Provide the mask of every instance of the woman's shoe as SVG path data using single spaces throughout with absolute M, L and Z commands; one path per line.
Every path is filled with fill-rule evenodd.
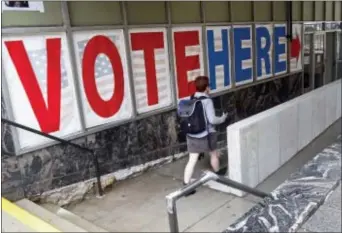
M 185 194 L 184 196 L 187 197 L 196 193 L 196 190 L 192 190 L 191 192 Z M 185 187 L 187 185 L 184 181 L 183 184 Z
M 219 171 L 215 172 L 217 175 L 224 176 L 227 172 L 227 167 L 223 167 L 225 168 L 221 168 Z

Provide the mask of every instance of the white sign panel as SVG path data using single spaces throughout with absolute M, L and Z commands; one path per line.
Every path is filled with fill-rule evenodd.
M 293 24 L 292 27 L 292 40 L 290 44 L 290 70 L 291 72 L 295 71 L 302 70 L 302 51 L 303 47 L 302 34 L 302 25 L 300 24 Z
M 173 47 L 174 62 L 175 72 L 175 76 L 177 84 L 177 95 L 178 99 L 182 99 L 191 95 L 195 92 L 195 88 L 194 81 L 197 76 L 204 75 L 203 55 L 202 44 L 201 27 L 177 27 L 172 29 Z
M 133 73 L 134 92 L 135 96 L 137 111 L 139 113 L 143 113 L 172 105 L 172 91 L 168 52 L 168 47 L 165 28 L 155 28 L 153 29 L 133 29 L 129 31 L 130 38 L 131 62 Z
M 273 74 L 273 55 L 272 57 L 273 51 L 273 25 L 271 24 L 256 24 L 255 27 L 255 45 L 256 57 L 255 55 L 256 63 L 256 72 L 257 80 L 259 80 L 271 77 Z
M 66 39 L 65 33 L 56 33 L 47 35 L 38 35 L 10 37 L 5 37 L 2 39 L 3 47 L 2 51 L 3 59 L 4 71 L 9 91 L 15 122 L 59 137 L 63 137 L 77 132 L 81 130 L 78 108 L 75 94 L 71 64 Z M 23 130 L 18 130 L 20 148 L 30 147 L 44 143 L 49 140 L 45 138 L 28 132 Z
M 253 44 L 252 25 L 234 25 L 233 28 L 234 53 L 234 60 L 235 82 L 236 86 L 238 86 L 253 82 Z
M 210 89 L 212 93 L 213 93 L 228 89 L 231 87 L 231 64 L 230 41 L 230 26 L 216 26 L 212 27 L 206 27 L 207 49 L 207 62 L 208 70 L 210 81 Z
M 287 31 L 286 24 L 274 24 L 274 34 L 273 32 L 274 40 L 274 50 L 273 55 L 274 63 L 273 61 L 274 67 L 274 71 L 275 75 L 279 75 L 284 74 L 287 72 L 287 37 L 286 39 Z
M 105 30 L 99 31 L 74 32 L 74 44 L 76 56 L 80 87 L 81 87 L 83 107 L 86 124 L 87 128 L 111 122 L 114 122 L 130 118 L 132 115 L 132 105 L 130 93 L 131 93 L 129 82 L 129 78 L 127 70 L 127 62 L 123 30 Z

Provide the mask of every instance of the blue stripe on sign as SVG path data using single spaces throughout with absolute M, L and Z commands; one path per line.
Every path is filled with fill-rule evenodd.
M 252 58 L 252 50 L 251 45 L 250 43 L 250 47 L 244 48 L 242 46 L 242 41 L 245 40 L 251 40 L 251 29 L 246 27 L 235 27 L 233 30 L 234 34 L 234 38 L 235 66 L 235 77 L 236 83 L 252 80 L 252 75 L 253 75 L 252 71 L 252 67 L 250 67 L 244 68 L 242 64 L 243 60 L 248 60 Z
M 271 74 L 271 58 L 269 53 L 271 46 L 271 38 L 269 30 L 265 26 L 261 26 L 256 28 L 256 40 L 257 68 L 257 76 L 259 77 L 263 76 L 262 71 L 262 60 L 264 60 L 265 64 L 265 68 L 266 74 L 264 75 L 268 75 Z M 262 41 L 263 37 L 266 41 L 266 45 L 262 48 Z
M 210 82 L 210 86 L 211 90 L 215 90 L 217 88 L 216 85 L 216 72 L 215 68 L 219 65 L 223 65 L 224 67 L 224 86 L 228 86 L 230 85 L 229 60 L 229 49 L 228 30 L 226 29 L 221 29 L 222 46 L 222 50 L 220 51 L 215 51 L 215 46 L 214 31 L 212 30 L 207 30 L 207 38 L 208 58 L 209 66 Z

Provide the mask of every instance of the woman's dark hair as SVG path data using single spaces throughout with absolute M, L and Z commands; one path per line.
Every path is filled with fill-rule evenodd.
M 198 92 L 202 92 L 206 91 L 206 90 L 209 85 L 209 78 L 206 76 L 198 76 L 195 80 L 196 91 Z

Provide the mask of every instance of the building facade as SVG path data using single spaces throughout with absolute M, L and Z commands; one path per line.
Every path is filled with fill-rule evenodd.
M 44 11 L 4 11 L 2 25 L 2 72 L 3 76 L 2 95 L 2 117 L 62 138 L 95 150 L 100 164 L 100 171 L 102 175 L 124 170 L 134 173 L 135 167 L 148 164 L 157 164 L 166 159 L 186 152 L 185 138 L 177 124 L 176 106 L 179 99 L 186 98 L 194 92 L 193 79 L 198 75 L 208 75 L 215 106 L 219 112 L 226 111 L 229 115 L 227 122 L 218 127 L 221 152 L 226 153 L 226 126 L 275 106 L 342 77 L 342 5 L 340 1 L 302 2 L 296 1 L 289 4 L 284 1 L 188 2 L 118 2 L 84 1 L 62 2 L 43 2 Z M 2 124 L 2 173 L 3 195 L 10 199 L 15 199 L 25 196 L 35 196 L 47 191 L 91 179 L 96 175 L 92 156 L 74 147 L 59 144 L 37 135 Z

